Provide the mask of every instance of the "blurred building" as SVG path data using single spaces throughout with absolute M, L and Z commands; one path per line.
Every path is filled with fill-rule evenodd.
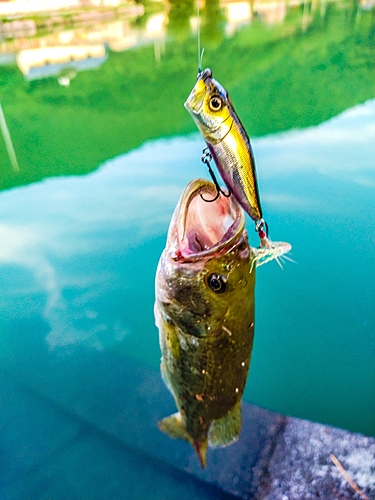
M 44 78 L 52 76 L 58 76 L 59 84 L 66 85 L 70 84 L 70 79 L 74 77 L 78 71 L 87 70 L 101 65 L 107 58 L 106 51 L 104 45 L 96 45 L 78 46 L 70 45 L 68 46 L 44 47 L 22 50 L 17 53 L 16 59 L 18 67 L 25 76 L 27 80 L 32 80 Z
M 253 5 L 253 10 L 261 20 L 267 24 L 276 24 L 281 23 L 284 19 L 286 15 L 287 11 L 287 3 L 282 0 L 277 1 L 264 2 L 260 1 L 255 1 Z
M 37 27 L 35 21 L 30 19 L 24 19 L 22 20 L 16 20 L 0 24 L 0 34 L 1 38 L 14 38 L 35 36 L 37 32 Z
M 222 1 L 221 4 L 225 11 L 225 16 L 227 20 L 225 32 L 229 36 L 234 34 L 236 30 L 243 26 L 248 24 L 251 20 L 252 16 L 251 4 L 247 1 L 234 2 L 232 1 Z
M 375 7 L 375 0 L 360 0 L 359 4 L 363 10 L 370 10 Z
M 36 12 L 53 11 L 80 6 L 81 2 L 80 0 L 12 0 L 3 2 L 5 1 L 0 2 L 0 15 L 3 16 L 31 13 Z
M 0 0 L 0 16 L 6 17 L 6 16 L 39 12 L 48 12 L 74 8 L 83 7 L 116 7 L 122 4 L 122 0 L 4 0 Z

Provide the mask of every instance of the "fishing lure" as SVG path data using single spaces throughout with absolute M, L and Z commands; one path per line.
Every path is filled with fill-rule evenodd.
M 204 151 L 203 161 L 208 164 L 207 155 L 214 160 L 220 174 L 229 189 L 238 202 L 256 223 L 256 228 L 261 240 L 261 246 L 266 247 L 272 246 L 268 236 L 268 227 L 263 218 L 255 166 L 254 156 L 248 135 L 234 108 L 228 93 L 224 87 L 212 77 L 212 72 L 209 68 L 199 72 L 196 83 L 185 103 L 185 107 L 189 112 L 200 130 L 207 145 L 208 151 Z M 211 176 L 215 179 L 211 170 L 210 170 Z
M 209 150 L 225 183 L 229 186 L 236 199 L 253 220 L 258 222 L 262 217 L 262 213 L 256 175 L 254 157 L 249 138 L 233 107 L 227 91 L 212 76 L 211 69 L 206 69 L 199 74 L 196 84 L 184 105 L 195 121 L 207 144 Z

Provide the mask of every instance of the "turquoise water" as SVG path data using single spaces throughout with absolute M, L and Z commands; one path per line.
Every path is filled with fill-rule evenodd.
M 108 50 L 108 58 L 97 70 L 78 73 L 68 86 L 59 86 L 55 78 L 29 82 L 14 65 L 2 66 L 3 107 L 21 170 L 14 173 L 3 142 L 1 147 L 3 190 L 0 194 L 1 340 L 2 369 L 18 383 L 59 402 L 59 393 L 73 391 L 77 399 L 96 398 L 97 386 L 86 384 L 84 373 L 60 386 L 51 383 L 61 362 L 112 356 L 135 360 L 141 366 L 158 370 L 160 355 L 153 313 L 155 271 L 174 207 L 188 180 L 208 175 L 200 159 L 204 144 L 182 105 L 195 80 L 195 41 L 188 28 L 176 37 L 172 25 L 164 41 L 118 53 Z M 274 261 L 258 269 L 256 291 L 256 328 L 251 370 L 243 399 L 261 407 L 375 436 L 375 131 L 374 13 L 349 3 L 338 8 L 328 5 L 327 11 L 310 9 L 308 18 L 299 8 L 289 11 L 283 21 L 271 26 L 257 20 L 234 27 L 220 15 L 214 32 L 221 35 L 206 47 L 208 65 L 230 92 L 239 114 L 253 138 L 263 210 L 273 239 L 291 242 L 293 263 L 286 262 L 282 271 Z M 252 224 L 248 219 L 249 243 L 258 244 Z M 94 454 L 102 448 L 92 440 L 90 446 Z M 183 488 L 178 497 L 196 495 Z M 235 46 L 239 62 L 229 56 Z M 141 467 L 134 458 L 131 471 Z M 250 65 L 241 73 L 238 63 Z M 128 395 L 115 393 L 114 400 Z M 148 473 L 153 482 L 152 464 Z M 229 28 L 235 32 L 227 39 Z M 141 498 L 137 492 L 130 498 Z

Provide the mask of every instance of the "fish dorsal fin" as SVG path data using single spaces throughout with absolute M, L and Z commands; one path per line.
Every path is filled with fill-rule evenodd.
M 185 429 L 182 422 L 180 413 L 178 412 L 165 418 L 158 422 L 158 426 L 161 431 L 165 433 L 172 438 L 176 438 L 183 439 L 192 444 L 192 440 Z
M 242 420 L 241 400 L 239 400 L 233 408 L 223 417 L 217 420 L 213 421 L 210 428 L 208 437 L 210 446 L 215 447 L 222 447 L 227 446 L 234 442 L 238 439 L 241 430 Z

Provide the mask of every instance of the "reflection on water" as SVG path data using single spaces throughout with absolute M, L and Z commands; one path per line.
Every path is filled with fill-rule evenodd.
M 0 102 L 0 126 L 1 132 L 3 136 L 5 145 L 10 162 L 14 171 L 18 173 L 19 171 L 19 167 L 16 155 L 14 149 L 12 141 L 6 121 L 4 113 Z
M 196 78 L 197 50 L 196 37 L 197 19 L 193 1 L 172 2 L 168 11 L 116 16 L 89 24 L 81 19 L 67 26 L 57 20 L 34 37 L 34 31 L 8 37 L 12 28 L 2 28 L 0 85 L 6 128 L 19 164 L 19 173 L 12 166 L 12 154 L 1 136 L 0 257 L 2 284 L 0 323 L 3 361 L 10 368 L 21 351 L 25 364 L 38 353 L 23 347 L 25 337 L 51 357 L 51 370 L 57 356 L 79 356 L 80 350 L 121 353 L 125 361 L 130 355 L 158 370 L 160 354 L 153 315 L 154 275 L 173 208 L 187 181 L 207 174 L 200 160 L 203 142 L 183 104 Z M 304 417 L 375 435 L 374 363 L 375 295 L 374 239 L 375 73 L 373 53 L 374 19 L 370 2 L 223 2 L 208 0 L 201 2 L 202 46 L 206 48 L 204 62 L 229 91 L 240 117 L 252 137 L 257 162 L 261 196 L 272 239 L 292 242 L 295 264 L 287 263 L 283 272 L 273 263 L 258 271 L 256 333 L 251 372 L 245 395 L 247 400 L 279 412 Z M 249 223 L 250 243 L 257 238 Z M 22 362 L 17 373 L 22 378 Z
M 182 105 L 191 89 L 195 77 L 197 62 L 197 41 L 193 31 L 178 42 L 171 37 L 171 17 L 174 7 L 168 12 L 156 12 L 139 19 L 119 19 L 90 26 L 79 26 L 36 37 L 5 40 L 1 46 L 5 63 L 1 68 L 2 106 L 20 169 L 14 176 L 4 143 L 0 140 L 0 153 L 5 160 L 0 164 L 2 189 L 25 184 L 55 175 L 83 174 L 92 171 L 108 159 L 138 147 L 147 140 L 195 131 L 194 124 Z M 241 119 L 251 136 L 262 136 L 293 128 L 302 128 L 316 125 L 349 108 L 374 97 L 373 35 L 374 19 L 371 12 L 361 11 L 357 4 L 345 3 L 339 9 L 328 3 L 323 17 L 320 4 L 291 5 L 283 22 L 271 26 L 263 23 L 259 8 L 269 9 L 281 4 L 259 4 L 256 16 L 253 7 L 250 24 L 239 29 L 229 38 L 225 38 L 226 28 L 236 20 L 225 20 L 226 4 L 209 0 L 202 11 L 202 45 L 205 49 L 204 65 L 212 68 L 215 77 L 227 87 Z M 193 11 L 188 27 L 196 28 L 196 15 Z M 13 63 L 17 59 L 28 81 Z M 309 23 L 302 29 L 303 11 Z
M 372 251 L 375 233 L 373 200 L 375 185 L 373 162 L 375 155 L 375 100 L 350 110 L 318 127 L 271 136 L 254 140 L 263 203 L 273 238 L 292 241 L 296 265 L 289 264 L 283 273 L 272 263 L 258 272 L 257 299 L 257 332 L 253 363 L 245 397 L 258 404 L 280 411 L 311 418 L 369 433 L 373 432 L 373 388 L 375 343 L 371 333 L 375 328 L 373 280 L 375 273 Z M 1 308 L 10 332 L 23 318 L 39 316 L 46 326 L 45 340 L 49 349 L 85 346 L 101 350 L 118 346 L 128 354 L 159 367 L 159 349 L 153 319 L 153 277 L 172 211 L 181 192 L 188 181 L 205 173 L 199 160 L 203 140 L 195 133 L 191 138 L 160 139 L 107 162 L 91 175 L 52 180 L 4 193 L 0 199 L 0 210 L 2 214 L 0 260 L 4 276 Z M 359 386 L 366 402 L 361 408 L 354 404 Z M 337 394 L 337 398 L 327 398 L 321 384 L 325 376 L 324 385 Z M 128 313 L 141 305 L 142 315 Z M 358 220 L 367 231 L 358 234 Z M 356 296 L 348 292 L 355 281 Z M 309 401 L 305 401 L 305 391 L 310 391 Z M 257 240 L 250 230 L 250 242 Z M 176 150 L 179 154 L 178 169 L 176 165 Z M 140 344 L 149 348 L 140 350 Z M 299 306 L 295 309 L 297 295 Z
M 349 183 L 375 188 L 374 163 L 374 156 L 375 146 L 373 142 L 375 135 L 375 102 L 373 100 L 349 110 L 319 126 L 301 131 L 295 131 L 259 139 L 259 144 L 257 150 L 258 161 L 264 166 L 264 177 L 297 173 L 303 169 L 303 173 L 314 172 L 334 178 L 339 178 Z M 333 153 L 336 161 L 331 161 Z M 329 210 L 335 209 L 330 205 Z
M 109 23 L 99 17 L 102 23 L 81 27 L 78 22 L 78 27 L 61 31 L 53 32 L 47 35 L 35 38 L 29 37 L 37 34 L 37 29 L 34 21 L 22 21 L 22 25 L 9 22 L 0 27 L 3 36 L 11 41 L 3 41 L 0 45 L 1 52 L 4 62 L 8 64 L 15 59 L 19 68 L 28 80 L 43 78 L 55 75 L 60 75 L 62 71 L 72 69 L 78 71 L 92 69 L 101 65 L 106 59 L 106 47 L 111 51 L 124 51 L 143 44 L 154 43 L 156 53 L 160 59 L 160 40 L 164 41 L 165 35 L 166 14 L 162 13 L 149 16 L 144 29 L 140 30 L 133 26 L 132 22 L 136 17 L 128 19 L 119 19 Z M 34 31 L 30 31 L 28 23 L 34 23 Z M 143 12 L 135 9 L 136 16 Z M 13 31 L 9 28 L 13 26 Z
M 228 22 L 226 26 L 226 32 L 227 36 L 233 35 L 237 29 L 249 23 L 252 17 L 251 7 L 249 2 L 235 2 L 229 3 L 225 6 L 225 11 Z M 266 8 L 267 8 L 267 4 L 264 4 Z
M 87 11 L 69 15 L 69 22 L 66 18 L 56 16 L 37 21 L 33 19 L 9 20 L 0 25 L 0 62 L 7 64 L 15 60 L 22 73 L 29 79 L 43 78 L 60 74 L 62 70 L 72 69 L 79 71 L 94 68 L 105 62 L 105 46 L 111 51 L 125 51 L 141 45 L 153 43 L 155 47 L 155 58 L 159 61 L 163 51 L 167 31 L 177 40 L 183 40 L 197 32 L 197 20 L 194 0 L 177 1 L 171 0 L 169 12 L 148 15 L 141 4 L 119 10 Z M 318 3 L 305 0 L 263 2 L 205 0 L 201 7 L 202 27 L 203 33 L 206 37 L 205 45 L 209 47 L 222 41 L 223 35 L 233 36 L 237 30 L 247 25 L 254 19 L 259 20 L 270 25 L 282 23 L 288 15 L 301 11 L 301 27 L 303 31 L 313 22 Z M 21 2 L 13 2 L 0 5 L 0 14 L 5 15 L 25 9 L 25 4 Z M 360 14 L 360 9 L 369 10 L 373 5 L 370 0 L 358 2 L 357 18 Z M 327 4 L 326 0 L 322 0 L 319 4 L 321 18 L 325 16 Z M 32 7 L 37 11 L 45 11 L 45 4 L 36 2 Z M 135 21 L 145 16 L 144 28 L 140 29 Z M 49 6 L 55 10 L 60 8 L 58 4 Z M 50 33 L 40 36 L 46 29 Z M 68 85 L 68 80 L 63 80 L 63 85 Z M 128 17 L 124 19 L 124 10 Z M 108 2 L 108 8 L 113 3 Z M 349 4 L 344 4 L 347 9 Z
M 17 64 L 19 68 L 28 80 L 38 79 L 60 74 L 59 83 L 65 85 L 70 84 L 70 79 L 76 75 L 77 71 L 86 70 L 98 67 L 106 60 L 106 54 L 104 46 L 100 45 L 80 46 L 71 45 L 64 47 L 65 46 L 20 50 L 17 55 Z

